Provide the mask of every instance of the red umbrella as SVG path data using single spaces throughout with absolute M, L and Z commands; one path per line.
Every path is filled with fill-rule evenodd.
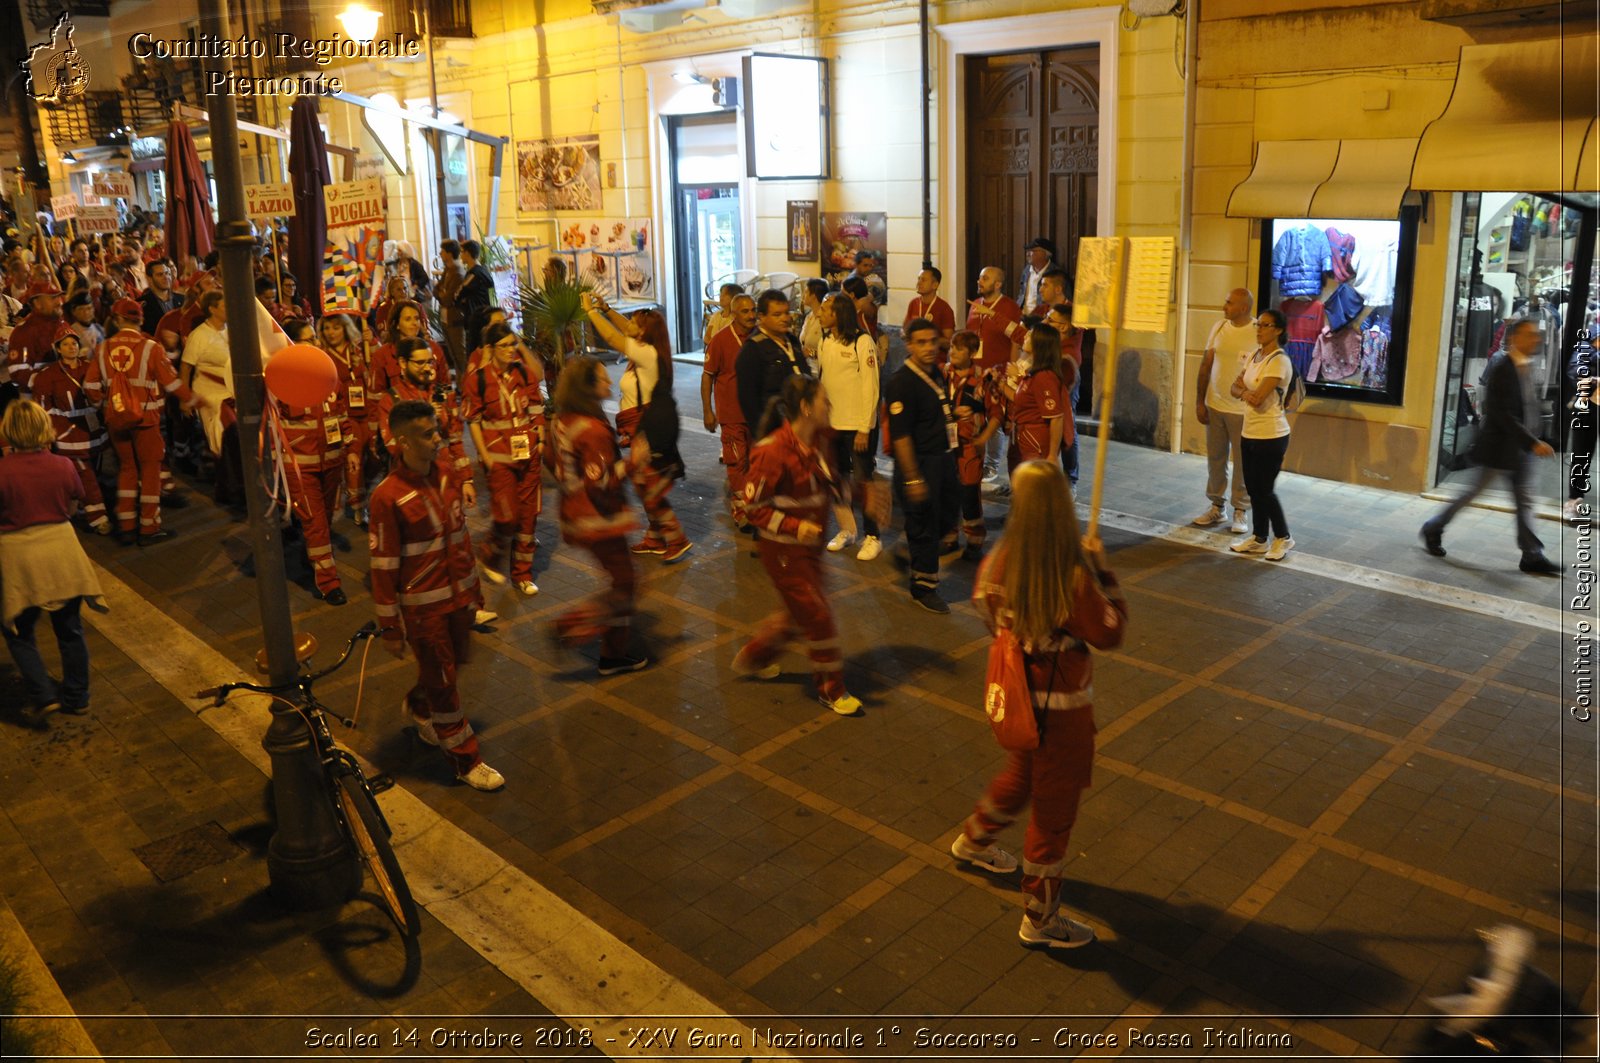
M 208 179 L 200 161 L 191 132 L 184 122 L 175 118 L 170 125 L 167 139 L 165 240 L 168 255 L 181 264 L 182 256 L 190 253 L 198 260 L 209 254 L 214 247 L 215 233 Z
M 291 271 L 299 281 L 299 290 L 312 298 L 317 313 L 321 315 L 323 298 L 323 270 L 326 245 L 326 212 L 324 188 L 332 179 L 323 133 L 318 120 L 318 104 L 314 97 L 300 95 L 294 103 L 291 116 L 289 170 L 296 211 L 289 221 L 289 260 Z

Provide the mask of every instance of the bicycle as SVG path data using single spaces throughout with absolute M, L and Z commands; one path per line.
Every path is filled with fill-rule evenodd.
M 377 623 L 370 621 L 352 635 L 339 659 L 328 668 L 312 672 L 301 671 L 289 684 L 263 685 L 239 681 L 197 691 L 196 698 L 210 698 L 214 706 L 220 707 L 234 690 L 244 690 L 267 695 L 290 706 L 305 719 L 326 780 L 337 823 L 364 863 L 390 916 L 406 938 L 418 936 L 421 926 L 419 913 L 389 840 L 392 831 L 373 798 L 377 792 L 394 784 L 383 776 L 377 789 L 366 776 L 353 754 L 335 744 L 326 718 L 330 716 L 352 729 L 357 722 L 330 709 L 316 698 L 312 684 L 342 667 L 351 656 L 357 643 L 377 636 Z M 315 640 L 306 635 L 296 649 L 297 662 L 303 667 L 316 650 Z M 257 660 L 264 666 L 263 653 Z

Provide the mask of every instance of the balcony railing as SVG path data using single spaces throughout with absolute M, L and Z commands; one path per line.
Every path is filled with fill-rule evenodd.
M 44 105 L 41 110 L 48 116 L 52 139 L 57 145 L 68 146 L 119 143 L 125 142 L 123 131 L 125 125 L 122 95 L 116 91 L 89 91 L 79 96 L 70 98 L 57 105 Z

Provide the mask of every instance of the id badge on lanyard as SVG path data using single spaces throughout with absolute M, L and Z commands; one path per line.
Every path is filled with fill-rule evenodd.
M 528 433 L 524 431 L 512 435 L 510 439 L 512 459 L 516 461 L 522 461 L 531 458 L 531 445 Z
M 365 405 L 364 388 L 360 385 L 353 384 L 348 387 L 348 404 L 352 410 L 363 409 Z
M 323 418 L 323 425 L 326 443 L 330 445 L 338 445 L 342 443 L 343 439 L 340 419 L 333 416 Z
M 949 400 L 944 391 L 913 362 L 908 361 L 907 366 L 926 383 L 938 398 L 944 417 L 946 436 L 949 449 L 954 450 L 959 448 L 958 425 L 953 415 Z

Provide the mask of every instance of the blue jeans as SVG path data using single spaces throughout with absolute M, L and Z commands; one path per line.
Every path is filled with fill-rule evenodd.
M 73 598 L 58 610 L 49 615 L 62 660 L 63 678 L 59 686 L 50 675 L 39 653 L 34 634 L 35 626 L 43 610 L 34 606 L 20 613 L 15 622 L 16 632 L 4 631 L 7 647 L 25 682 L 29 698 L 36 710 L 58 702 L 64 709 L 80 709 L 88 704 L 89 680 L 89 659 L 80 617 L 81 598 Z

